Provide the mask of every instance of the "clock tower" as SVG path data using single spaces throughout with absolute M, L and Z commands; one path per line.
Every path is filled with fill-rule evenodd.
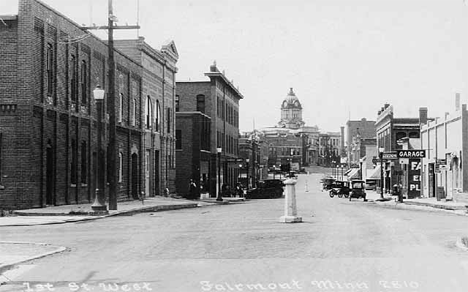
M 290 88 L 290 91 L 286 97 L 283 101 L 281 107 L 281 119 L 278 124 L 280 127 L 294 129 L 298 129 L 305 124 L 302 119 L 302 107 L 300 102 L 293 91 L 293 88 Z

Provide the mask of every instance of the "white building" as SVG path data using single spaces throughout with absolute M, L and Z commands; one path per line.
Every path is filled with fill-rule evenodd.
M 467 161 L 468 149 L 468 111 L 465 103 L 460 109 L 459 97 L 457 93 L 455 112 L 445 113 L 444 117 L 436 119 L 425 124 L 421 125 L 421 149 L 426 149 L 426 156 L 422 161 L 422 193 L 424 197 L 430 197 L 445 198 L 448 200 L 465 200 L 466 195 L 460 193 L 468 191 L 468 167 L 463 167 L 462 161 Z

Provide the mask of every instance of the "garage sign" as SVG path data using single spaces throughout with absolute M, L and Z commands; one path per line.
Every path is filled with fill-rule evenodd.
M 397 150 L 397 157 L 400 158 L 413 158 L 411 159 L 425 158 L 425 150 Z

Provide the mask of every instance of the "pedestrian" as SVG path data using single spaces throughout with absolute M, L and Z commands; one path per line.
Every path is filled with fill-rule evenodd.
M 239 182 L 238 181 L 236 188 L 236 192 L 238 197 L 242 197 L 243 195 L 243 191 L 242 184 Z
M 190 181 L 189 190 L 190 195 L 189 199 L 196 199 L 198 194 L 197 193 L 197 186 L 195 182 L 191 179 Z

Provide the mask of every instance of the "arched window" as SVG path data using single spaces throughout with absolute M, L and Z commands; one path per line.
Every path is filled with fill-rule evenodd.
M 52 97 L 53 93 L 53 86 L 54 66 L 54 57 L 53 46 L 52 44 L 48 44 L 47 48 L 46 59 L 46 67 L 47 65 L 46 70 L 47 70 L 46 74 L 47 82 L 47 95 Z
M 158 99 L 156 102 L 156 114 L 155 125 L 156 129 L 154 130 L 159 131 L 160 131 L 160 127 L 161 115 L 160 103 Z
M 147 96 L 146 107 L 146 113 L 145 111 L 146 120 L 145 118 L 146 123 L 146 127 L 148 130 L 151 126 L 151 101 L 150 96 Z
M 118 122 L 121 123 L 122 123 L 123 115 L 123 93 L 120 93 L 119 96 L 119 105 Z
M 83 60 L 81 66 L 81 102 L 84 106 L 85 105 L 87 104 L 88 94 L 88 73 L 87 64 L 85 60 Z
M 71 76 L 70 81 L 70 96 L 72 103 L 76 104 L 77 102 L 78 93 L 77 90 L 77 61 L 75 56 L 71 54 L 70 65 Z
M 137 101 L 136 98 L 134 98 L 132 104 L 131 116 L 132 115 L 131 121 L 131 125 L 134 126 L 136 125 L 136 105 Z
M 204 113 L 205 113 L 205 96 L 201 94 L 200 94 L 196 96 L 196 110 L 201 112 Z

